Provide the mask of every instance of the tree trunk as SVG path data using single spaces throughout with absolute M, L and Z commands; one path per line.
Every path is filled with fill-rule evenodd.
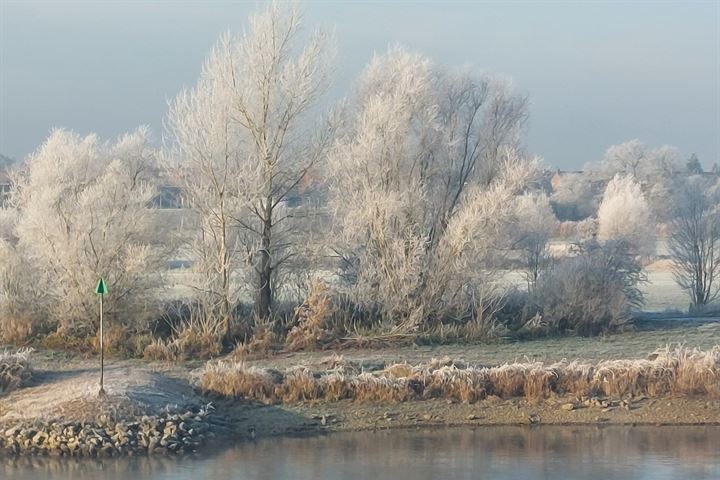
M 272 266 L 271 251 L 272 207 L 272 198 L 270 195 L 266 200 L 264 215 L 262 237 L 262 248 L 260 254 L 260 263 L 258 271 L 258 290 L 255 308 L 255 314 L 257 318 L 266 319 L 270 317 L 272 302 L 272 291 L 271 284 Z
M 221 243 L 219 255 L 221 262 L 221 288 L 222 302 L 221 309 L 223 342 L 228 342 L 230 339 L 231 307 L 230 302 L 230 281 L 229 258 L 227 244 L 227 226 L 224 214 L 222 216 Z

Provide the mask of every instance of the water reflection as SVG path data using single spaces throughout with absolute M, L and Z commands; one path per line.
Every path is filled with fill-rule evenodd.
M 336 434 L 323 437 L 271 439 L 241 445 L 215 454 L 177 459 L 165 457 L 91 460 L 40 458 L 4 458 L 0 470 L 0 478 L 17 479 L 45 478 L 62 479 L 85 479 L 101 477 L 107 479 L 145 478 L 162 479 L 329 479 L 390 478 L 403 480 L 487 478 L 492 480 L 559 478 L 606 480 L 610 478 L 641 479 L 720 479 L 720 427 L 490 427 L 471 429 L 414 430 Z

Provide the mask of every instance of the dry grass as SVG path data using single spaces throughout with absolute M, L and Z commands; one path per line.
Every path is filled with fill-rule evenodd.
M 176 362 L 183 361 L 190 358 L 207 359 L 219 355 L 222 347 L 220 339 L 217 335 L 208 333 L 191 328 L 185 328 L 177 332 L 175 336 L 165 340 L 158 338 L 151 340 L 143 350 L 143 357 L 148 360 L 158 360 Z
M 190 304 L 181 307 L 169 317 L 168 319 L 172 332 L 168 339 L 157 338 L 146 343 L 143 354 L 146 359 L 172 361 L 177 362 L 192 358 L 197 359 L 208 359 L 220 354 L 222 347 L 222 340 L 224 333 L 224 324 L 222 319 L 208 313 L 199 304 Z M 172 315 L 181 318 L 179 322 L 173 323 Z M 188 311 L 183 311 L 186 306 Z
M 335 309 L 332 300 L 332 294 L 324 283 L 318 280 L 310 285 L 308 296 L 304 303 L 295 309 L 295 325 L 288 333 L 286 340 L 285 349 L 289 351 L 315 350 L 324 348 L 337 338 L 332 331 L 331 322 Z
M 32 368 L 30 362 L 31 349 L 23 349 L 13 353 L 9 353 L 6 351 L 0 355 L 0 394 L 5 394 L 17 388 L 31 377 L 32 373 Z
M 258 320 L 253 327 L 250 339 L 236 345 L 233 351 L 233 356 L 239 360 L 263 358 L 276 352 L 281 349 L 281 339 L 274 329 L 274 322 L 270 319 Z
M 0 338 L 3 342 L 15 344 L 23 344 L 29 341 L 36 334 L 39 329 L 39 325 L 29 317 L 23 318 L 18 318 L 14 316 L 4 316 L 0 322 Z
M 224 362 L 212 363 L 208 362 L 202 373 L 201 383 L 204 390 L 214 392 L 222 391 L 224 396 L 235 398 L 244 398 L 266 402 L 274 399 L 276 382 L 270 370 L 253 367 L 245 367 L 243 362 Z
M 491 395 L 503 398 L 523 397 L 532 400 L 571 395 L 580 397 L 603 396 L 615 397 L 634 396 L 659 397 L 685 395 L 720 397 L 720 345 L 706 351 L 682 348 L 658 350 L 647 359 L 601 361 L 594 364 L 564 361 L 546 365 L 541 362 L 515 363 L 492 367 L 468 366 L 448 359 L 434 360 L 429 363 L 414 366 L 406 363 L 392 365 L 381 371 L 364 372 L 350 366 L 339 365 L 329 371 L 315 372 L 299 366 L 285 373 L 246 366 L 240 362 L 209 363 L 201 373 L 198 386 L 206 392 L 232 398 L 241 398 L 270 403 L 293 403 L 311 401 L 334 401 L 349 399 L 361 402 L 379 402 L 394 403 L 418 399 L 442 398 L 472 403 Z
M 40 340 L 40 346 L 45 349 L 83 353 L 91 353 L 94 349 L 91 339 L 86 336 L 79 336 L 71 332 L 61 329 L 59 329 L 47 335 Z

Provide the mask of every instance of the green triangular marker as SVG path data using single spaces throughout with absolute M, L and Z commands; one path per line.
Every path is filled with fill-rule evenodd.
M 101 278 L 98 283 L 95 292 L 97 294 L 107 294 L 108 292 L 106 285 L 103 279 Z

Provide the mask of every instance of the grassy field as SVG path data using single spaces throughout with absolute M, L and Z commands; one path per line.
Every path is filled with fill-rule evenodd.
M 279 368 L 286 368 L 296 364 L 312 366 L 328 362 L 328 356 L 334 353 L 342 356 L 347 360 L 368 364 L 405 362 L 414 363 L 428 362 L 433 358 L 447 357 L 473 364 L 494 365 L 519 361 L 534 361 L 555 362 L 563 359 L 591 361 L 600 360 L 644 358 L 658 348 L 678 345 L 706 350 L 720 344 L 720 322 L 714 319 L 671 322 L 656 320 L 643 321 L 639 329 L 635 331 L 599 337 L 562 337 L 493 344 L 418 346 L 397 347 L 382 349 L 358 349 L 318 352 L 305 352 L 282 354 L 266 359 L 250 361 L 248 363 Z
M 688 294 L 679 287 L 675 281 L 671 272 L 667 271 L 649 271 L 647 274 L 649 283 L 642 285 L 641 288 L 645 296 L 646 301 L 644 310 L 651 312 L 660 312 L 670 310 L 687 311 L 689 304 L 689 299 Z

